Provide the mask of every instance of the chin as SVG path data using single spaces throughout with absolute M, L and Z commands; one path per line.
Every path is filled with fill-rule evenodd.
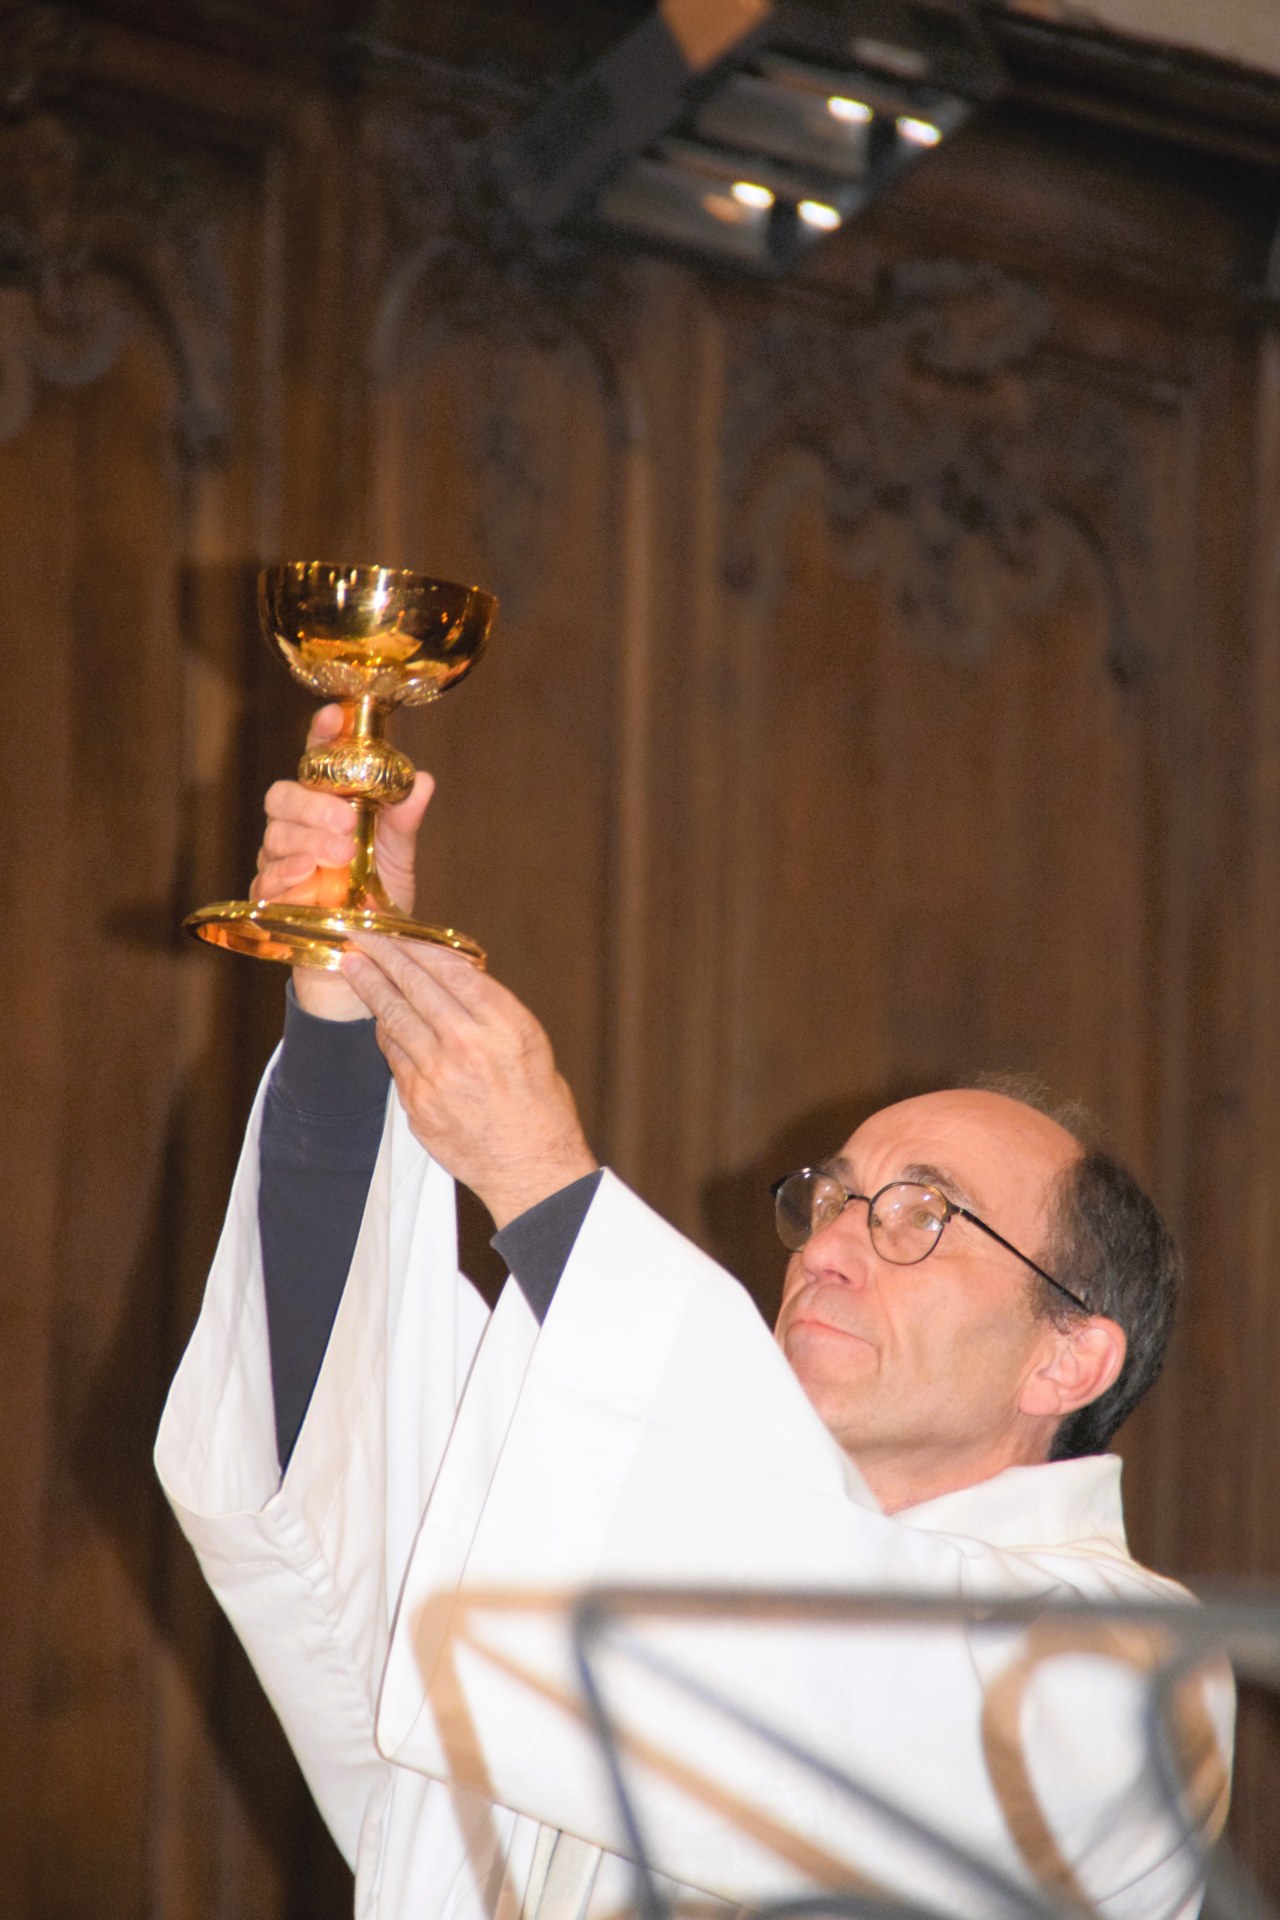
M 876 1350 L 869 1342 L 858 1335 L 806 1319 L 785 1329 L 778 1340 L 786 1359 L 808 1392 L 808 1382 L 827 1380 L 835 1388 L 846 1387 L 851 1380 L 876 1370 L 877 1359 Z
M 828 1340 L 802 1341 L 789 1340 L 783 1344 L 783 1351 L 808 1400 L 823 1423 L 842 1445 L 847 1445 L 846 1432 L 858 1424 L 857 1391 L 851 1391 L 855 1370 L 849 1363 L 849 1349 L 863 1347 L 869 1355 L 872 1351 L 859 1341 L 842 1341 L 838 1335 Z M 841 1346 L 845 1348 L 843 1365 L 839 1364 Z

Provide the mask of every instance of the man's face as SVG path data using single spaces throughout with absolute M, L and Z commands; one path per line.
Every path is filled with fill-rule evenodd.
M 790 1258 L 776 1332 L 777 1340 L 823 1422 L 861 1467 L 884 1501 L 886 1487 L 899 1506 L 939 1485 L 971 1484 L 1021 1460 L 1043 1457 L 1044 1423 L 1027 1418 L 1025 1386 L 1042 1364 L 1056 1336 L 1050 1323 L 1033 1315 L 1028 1293 L 1029 1269 L 963 1218 L 952 1218 L 929 1257 L 912 1267 L 886 1263 L 871 1246 L 865 1203 L 855 1202 Z M 848 1188 L 869 1196 L 896 1179 L 924 1181 L 966 1206 L 1034 1260 L 1044 1245 L 1049 1194 L 1056 1176 L 1080 1153 L 1076 1141 L 1054 1122 L 1019 1102 L 989 1092 L 961 1091 L 927 1095 L 886 1108 L 861 1126 L 829 1165 Z

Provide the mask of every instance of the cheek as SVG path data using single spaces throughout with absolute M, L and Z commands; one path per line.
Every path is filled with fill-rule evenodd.
M 920 1363 L 939 1391 L 956 1400 L 972 1397 L 975 1393 L 993 1404 L 1005 1402 L 1020 1380 L 1036 1335 L 1034 1329 L 1006 1308 L 941 1316 L 925 1333 Z
M 957 1274 L 954 1281 L 948 1274 L 948 1285 L 922 1292 L 914 1298 L 899 1297 L 885 1308 L 901 1360 L 917 1377 L 942 1389 L 952 1385 L 963 1390 L 974 1376 L 999 1379 L 1026 1344 L 1024 1332 L 1003 1301 L 986 1301 Z

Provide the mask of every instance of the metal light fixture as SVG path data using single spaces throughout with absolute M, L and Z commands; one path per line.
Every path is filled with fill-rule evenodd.
M 1002 90 L 1004 73 L 968 0 L 833 0 L 822 6 L 796 0 L 664 0 L 598 64 L 547 101 L 493 155 L 494 170 L 511 204 L 533 224 L 583 223 L 632 241 L 679 249 L 765 272 L 782 272 L 962 125 L 976 107 Z

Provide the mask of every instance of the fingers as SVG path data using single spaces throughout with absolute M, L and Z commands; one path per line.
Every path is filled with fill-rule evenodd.
M 379 1034 L 395 1044 L 407 1064 L 433 1072 L 445 1053 L 474 1067 L 482 1056 L 520 1061 L 546 1039 L 536 1020 L 515 996 L 459 954 L 430 943 L 359 934 L 342 958 L 341 971 L 379 1023 Z
M 301 896 L 294 892 L 319 869 L 344 873 L 356 853 L 351 808 L 331 796 L 314 795 L 283 781 L 272 788 L 268 796 L 268 818 L 252 884 L 253 897 L 262 901 Z
M 254 898 L 271 899 L 285 897 L 290 889 L 299 886 L 316 872 L 316 862 L 305 854 L 298 854 L 287 858 L 273 861 L 264 860 L 261 856 L 255 873 Z
M 310 853 L 312 867 L 347 867 L 355 855 L 355 810 L 352 803 L 322 789 L 306 787 L 295 780 L 277 781 L 266 794 L 267 825 L 258 863 L 258 897 L 271 897 L 272 889 L 286 878 L 296 884 L 302 870 L 291 864 L 285 876 L 274 873 L 274 862 Z M 413 910 L 416 834 L 435 785 L 430 775 L 418 772 L 411 793 L 396 807 L 380 810 L 376 828 L 376 849 L 382 880 L 394 904 L 404 913 Z M 310 745 L 339 732 L 345 720 L 342 707 L 331 705 L 321 709 L 308 737 Z
M 401 1010 L 412 1013 L 405 998 L 383 968 L 367 953 L 348 946 L 341 955 L 340 971 L 363 1001 L 371 1014 L 385 1027 L 388 1034 L 395 1038 L 396 1026 L 403 1032 L 404 1022 Z M 366 941 L 362 938 L 359 946 L 364 947 Z
M 275 783 L 268 790 L 264 803 L 269 831 L 272 824 L 280 822 L 337 836 L 350 836 L 354 833 L 355 811 L 352 803 L 320 789 L 304 787 L 299 782 L 282 780 Z
M 505 988 L 457 954 L 431 944 L 361 935 L 342 957 L 341 972 L 376 1021 L 378 1042 L 387 1060 L 411 1130 L 441 1165 L 475 1192 L 500 1226 L 597 1164 L 583 1134 L 571 1092 L 556 1069 L 550 1042 L 534 1016 Z
M 542 1032 L 535 1019 L 510 990 L 456 951 L 431 943 L 361 934 L 354 944 L 363 958 L 372 963 L 422 1017 L 437 1023 L 442 1019 L 474 1022 L 483 1027 L 501 1027 L 526 1037 Z M 352 955 L 352 967 L 358 972 L 358 963 Z
M 341 970 L 390 1038 L 415 1058 L 440 1040 L 447 1025 L 472 1018 L 449 987 L 450 974 L 460 969 L 473 970 L 469 962 L 425 943 L 361 934 L 342 958 Z M 420 953 L 428 957 L 425 965 L 419 958 Z
M 257 861 L 253 890 L 255 898 L 265 900 L 286 898 L 318 869 L 346 870 L 355 854 L 354 808 L 336 796 L 304 788 L 295 782 L 275 782 L 265 799 L 267 822 Z
M 345 866 L 319 866 L 307 856 L 299 855 L 285 861 L 260 862 L 250 887 L 251 897 L 260 903 L 293 902 L 336 909 L 345 903 L 349 888 L 349 868 Z
M 268 862 L 306 855 L 312 864 L 345 865 L 355 856 L 355 837 L 353 831 L 333 832 L 291 821 L 276 819 L 268 824 L 262 844 L 263 855 Z
M 341 975 L 376 1022 L 376 1039 L 393 1076 L 401 1103 L 412 1119 L 434 1133 L 439 1121 L 437 1080 L 451 1051 L 457 1053 L 457 1038 L 450 1035 L 445 995 L 433 1007 L 428 993 L 420 990 L 413 1005 L 388 974 L 367 954 L 349 951 L 342 956 Z

